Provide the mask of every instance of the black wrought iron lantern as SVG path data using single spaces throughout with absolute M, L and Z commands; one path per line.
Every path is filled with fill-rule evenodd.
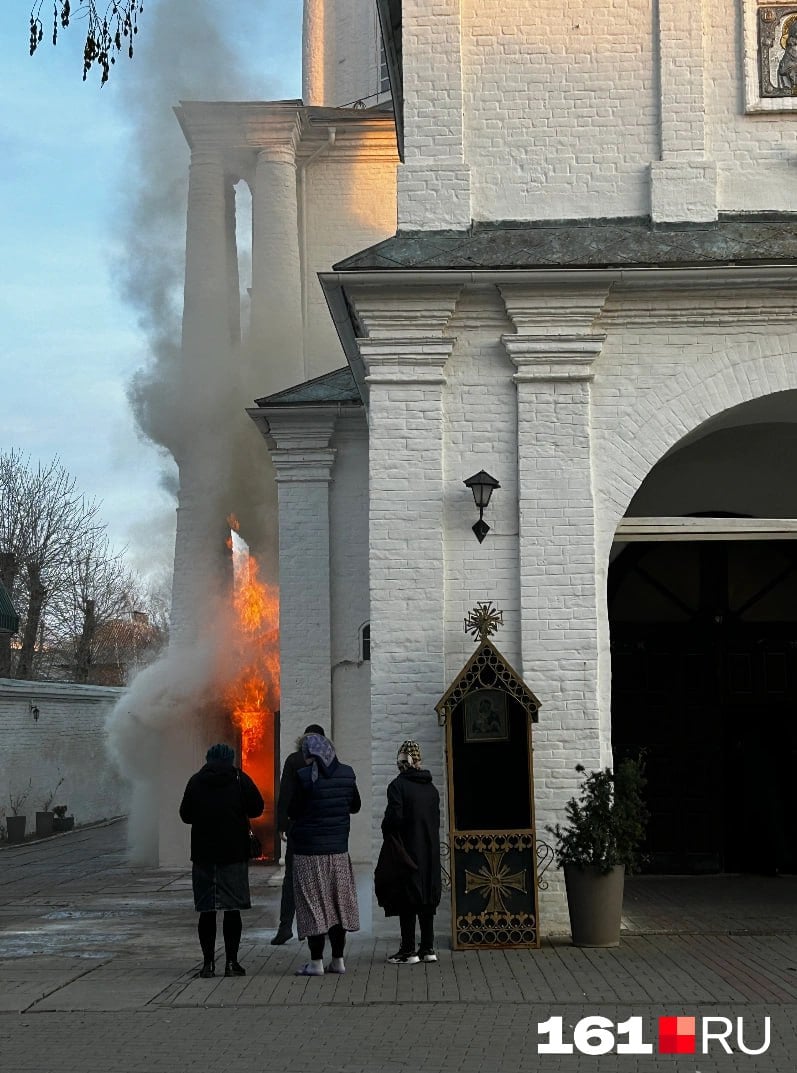
M 472 491 L 475 503 L 480 512 L 479 519 L 472 528 L 479 542 L 483 541 L 490 529 L 489 525 L 483 520 L 483 511 L 488 505 L 493 491 L 501 486 L 499 482 L 484 470 L 480 471 L 462 482 Z

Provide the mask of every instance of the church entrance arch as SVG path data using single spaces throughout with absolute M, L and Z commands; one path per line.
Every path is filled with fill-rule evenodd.
M 797 511 L 797 496 L 787 475 L 797 463 L 797 424 L 767 419 L 766 400 L 758 400 L 711 422 L 704 435 L 691 435 L 650 472 L 619 527 L 612 552 L 607 591 L 612 657 L 612 738 L 615 756 L 646 749 L 650 815 L 646 871 L 696 874 L 718 872 L 797 873 L 797 817 L 790 791 L 797 754 Z M 776 402 L 769 416 L 785 413 Z M 746 408 L 754 420 L 743 423 Z

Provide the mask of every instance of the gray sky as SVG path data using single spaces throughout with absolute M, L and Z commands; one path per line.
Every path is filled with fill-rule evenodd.
M 140 176 L 157 163 L 172 180 L 169 205 L 158 210 L 172 214 L 171 225 L 161 229 L 161 248 L 151 247 L 151 258 L 168 260 L 181 272 L 188 152 L 171 108 L 180 99 L 267 99 L 300 97 L 301 0 L 149 0 L 141 17 L 135 57 L 118 59 L 108 84 L 101 89 L 97 72 L 82 82 L 82 26 L 78 21 L 51 47 L 45 22 L 45 39 L 34 57 L 28 55 L 29 0 L 5 0 L 0 7 L 0 61 L 4 76 L 4 108 L 0 116 L 0 357 L 3 427 L 0 444 L 27 452 L 33 462 L 58 456 L 86 495 L 103 500 L 102 515 L 115 545 L 129 547 L 131 564 L 145 573 L 171 561 L 174 513 L 173 468 L 169 460 L 141 438 L 126 395 L 131 376 L 150 362 L 152 328 L 145 311 L 129 302 L 129 278 L 139 273 L 130 237 L 142 208 Z M 180 288 L 172 287 L 171 301 L 177 315 Z M 148 197 L 157 197 L 159 177 Z

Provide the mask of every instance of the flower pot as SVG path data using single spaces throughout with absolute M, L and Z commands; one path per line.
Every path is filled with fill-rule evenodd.
M 26 826 L 26 816 L 22 815 L 11 815 L 6 818 L 6 823 L 7 837 L 9 842 L 24 842 Z
M 65 816 L 61 817 L 55 816 L 53 820 L 53 829 L 54 833 L 62 833 L 73 829 L 75 821 L 73 816 Z
M 50 811 L 36 811 L 36 836 L 40 838 L 53 835 L 53 828 L 54 814 Z
M 566 864 L 564 869 L 573 945 L 584 947 L 614 947 L 619 946 L 625 870 L 624 866 L 615 866 L 605 875 L 595 866 L 581 866 Z

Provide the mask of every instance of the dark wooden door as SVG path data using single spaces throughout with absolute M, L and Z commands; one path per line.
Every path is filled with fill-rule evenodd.
M 632 544 L 611 566 L 609 589 L 612 648 L 612 734 L 616 755 L 645 748 L 648 758 L 648 801 L 652 813 L 646 849 L 648 871 L 696 873 L 726 871 L 797 871 L 797 817 L 790 801 L 789 784 L 797 754 L 794 713 L 797 709 L 797 557 L 791 543 L 739 542 Z

